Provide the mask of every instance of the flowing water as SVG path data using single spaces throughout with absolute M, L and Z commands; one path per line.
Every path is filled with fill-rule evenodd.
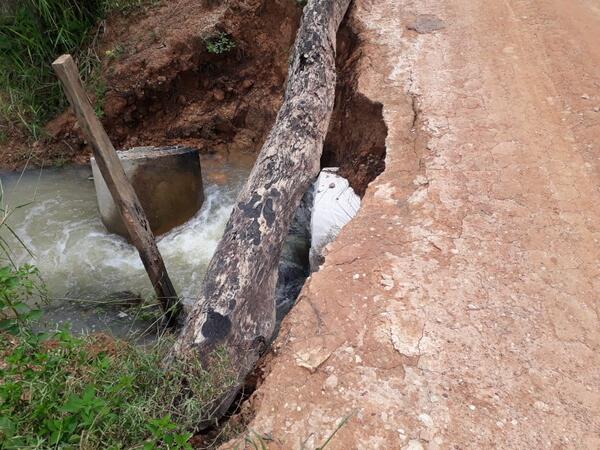
M 17 263 L 31 263 L 37 266 L 47 287 L 51 303 L 45 307 L 45 326 L 50 328 L 68 321 L 74 331 L 89 332 L 104 330 L 123 337 L 131 331 L 140 331 L 149 325 L 138 308 L 134 311 L 122 307 L 124 298 L 134 297 L 151 298 L 153 291 L 136 250 L 122 238 L 106 231 L 99 217 L 91 171 L 87 166 L 26 171 L 22 174 L 7 173 L 1 174 L 5 205 L 14 208 L 20 205 L 26 205 L 15 210 L 10 220 L 14 230 L 34 257 L 15 243 L 12 245 Z M 250 167 L 247 161 L 208 161 L 203 161 L 205 202 L 198 214 L 185 224 L 160 237 L 158 245 L 178 294 L 190 305 L 199 291 L 206 268 L 221 236 L 237 195 L 249 173 Z M 289 237 L 280 266 L 279 311 L 280 317 L 293 301 L 306 275 L 306 266 L 302 260 L 307 249 L 305 240 L 296 234 Z M 105 306 L 109 297 L 114 300 L 109 308 Z

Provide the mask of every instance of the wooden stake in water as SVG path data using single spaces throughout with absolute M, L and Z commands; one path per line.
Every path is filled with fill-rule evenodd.
M 130 236 L 131 241 L 137 249 L 160 302 L 165 312 L 167 326 L 174 325 L 181 308 L 176 292 L 169 277 L 145 213 L 133 188 L 127 178 L 117 154 L 109 138 L 97 117 L 83 88 L 77 67 L 71 55 L 62 55 L 54 62 L 52 66 L 62 83 L 66 95 L 74 111 L 87 140 L 92 147 L 98 166 Z

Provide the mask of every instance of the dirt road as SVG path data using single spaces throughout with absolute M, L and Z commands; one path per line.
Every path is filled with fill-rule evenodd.
M 600 440 L 600 4 L 595 0 L 355 0 L 350 22 L 362 39 L 358 78 L 359 92 L 382 105 L 388 130 L 386 171 L 369 187 L 360 213 L 333 245 L 323 267 L 308 282 L 297 305 L 284 322 L 266 380 L 254 395 L 255 417 L 249 428 L 272 437 L 272 448 L 315 448 L 325 442 L 343 418 L 350 417 L 328 444 L 328 449 L 547 448 L 599 449 Z

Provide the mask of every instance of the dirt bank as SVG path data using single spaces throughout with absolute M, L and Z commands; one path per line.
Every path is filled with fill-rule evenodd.
M 315 448 L 325 442 L 344 418 L 349 418 L 327 446 L 332 449 L 369 448 L 557 448 L 600 448 L 600 326 L 598 306 L 600 245 L 599 175 L 600 108 L 600 11 L 591 0 L 570 2 L 510 0 L 493 4 L 482 0 L 384 1 L 355 0 L 350 22 L 359 33 L 359 59 L 355 64 L 357 97 L 381 105 L 387 133 L 385 170 L 367 190 L 360 213 L 333 244 L 322 269 L 310 278 L 295 308 L 284 321 L 265 380 L 252 397 L 251 439 L 262 435 L 271 448 Z
M 287 68 L 289 49 L 293 40 L 302 9 L 292 0 L 265 1 L 261 0 L 220 2 L 198 0 L 181 0 L 177 2 L 164 2 L 127 17 L 115 16 L 107 20 L 98 53 L 102 58 L 102 76 L 106 86 L 103 122 L 116 147 L 126 148 L 138 145 L 186 145 L 196 147 L 205 152 L 255 153 L 260 148 L 280 105 Z M 28 145 L 22 135 L 12 135 L 0 154 L 0 167 L 14 169 L 22 166 L 30 155 L 34 164 L 76 162 L 87 162 L 89 151 L 69 111 L 48 124 L 49 142 Z M 208 43 L 224 39 L 235 45 L 231 50 L 220 53 L 210 52 Z

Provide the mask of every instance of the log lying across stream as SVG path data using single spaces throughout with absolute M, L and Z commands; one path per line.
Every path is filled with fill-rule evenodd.
M 260 355 L 272 338 L 275 324 L 275 289 L 277 278 L 277 266 L 290 223 L 303 195 L 319 172 L 322 149 L 333 107 L 336 81 L 335 60 L 337 31 L 351 0 L 308 0 L 295 42 L 293 60 L 289 69 L 287 86 L 283 103 L 275 122 L 233 210 L 223 236 L 209 265 L 201 293 L 173 350 L 174 358 L 187 358 L 195 354 L 203 361 L 217 348 L 225 347 L 240 381 L 251 371 Z

